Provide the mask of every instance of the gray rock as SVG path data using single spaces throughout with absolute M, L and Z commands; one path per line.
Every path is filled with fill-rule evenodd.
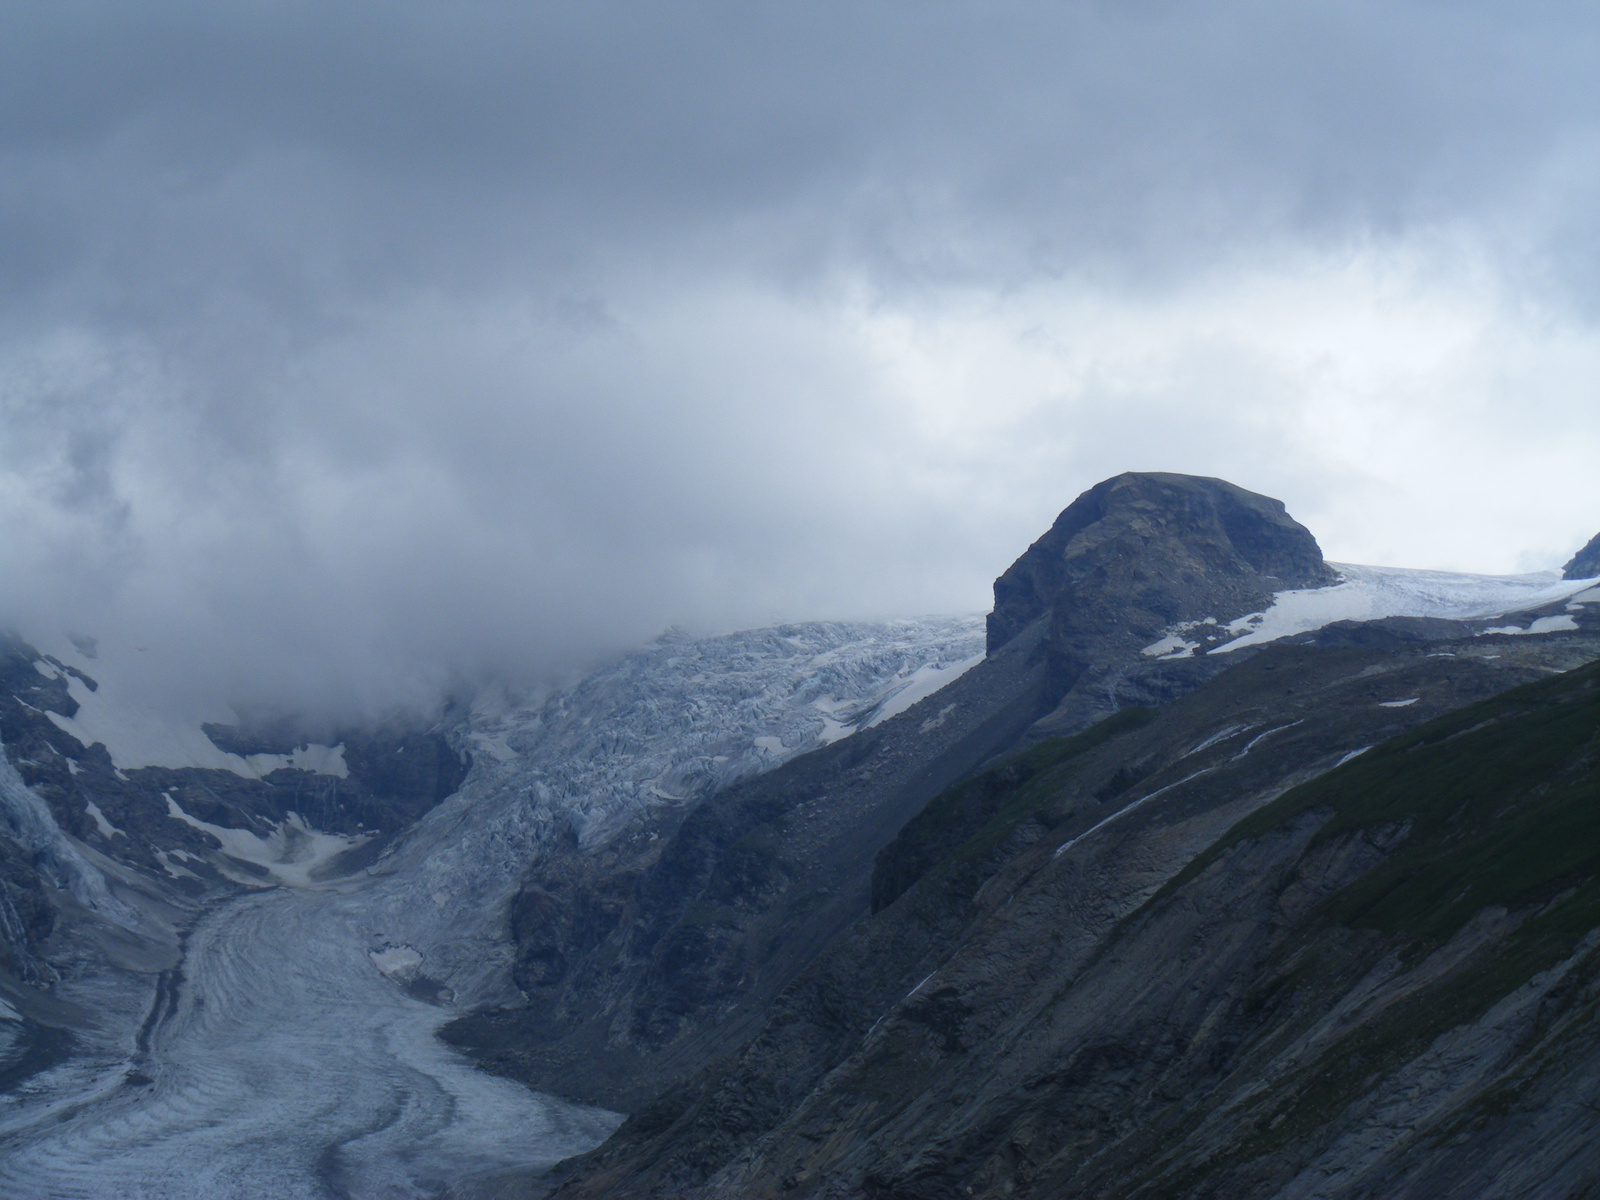
M 1600 534 L 1596 534 L 1564 567 L 1564 579 L 1584 579 L 1600 577 Z

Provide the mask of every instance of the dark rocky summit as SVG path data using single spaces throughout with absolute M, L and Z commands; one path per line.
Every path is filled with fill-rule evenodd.
M 1600 534 L 1596 534 L 1564 567 L 1564 579 L 1586 579 L 1600 577 Z
M 988 618 L 988 647 L 992 653 L 1033 625 L 1043 625 L 1050 673 L 1059 696 L 1058 709 L 1037 732 L 1065 735 L 1125 705 L 1159 703 L 1184 693 L 1222 663 L 1202 657 L 1151 663 L 1140 651 L 1176 630 L 1199 630 L 1192 639 L 1204 647 L 1223 639 L 1228 622 L 1268 607 L 1275 592 L 1337 583 L 1312 534 L 1288 516 L 1282 503 L 1216 479 L 1157 473 L 1127 473 L 1104 481 L 1082 494 L 994 584 L 995 606 Z
M 1188 619 L 1231 618 L 1267 605 L 1275 591 L 1329 585 L 1337 581 L 1310 532 L 1289 517 L 1282 503 L 1217 479 L 1160 473 L 1126 473 L 1101 482 L 1078 497 L 994 584 L 995 605 L 988 619 L 988 648 L 992 653 L 1041 616 L 1052 618 L 1052 645 L 1069 673 L 1083 671 L 1098 657 L 1099 644 L 1112 635 L 1123 648 L 1137 648 L 1155 639 L 1165 627 Z
M 633 1113 L 615 1137 L 545 1181 L 561 1197 L 813 1197 L 831 1200 L 954 1200 L 961 1197 L 1574 1196 L 1600 1189 L 1600 901 L 1600 665 L 1600 622 L 1590 606 L 1552 607 L 1578 628 L 1530 638 L 1440 619 L 1342 623 L 1262 648 L 1160 661 L 1145 648 L 1183 622 L 1228 621 L 1266 606 L 1273 591 L 1334 582 L 1313 540 L 1274 503 L 1217 481 L 1133 474 L 1091 488 L 997 584 L 988 661 L 897 719 L 722 793 L 631 844 L 554 856 L 534 871 L 513 918 L 529 1007 L 460 1021 L 449 1035 L 498 1069 L 548 1089 L 619 1105 Z

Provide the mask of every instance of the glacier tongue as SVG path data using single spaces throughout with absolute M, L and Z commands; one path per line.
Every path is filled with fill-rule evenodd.
M 188 934 L 185 962 L 164 977 L 147 1018 L 137 1004 L 150 998 L 139 977 L 117 972 L 79 981 L 78 991 L 106 1020 L 77 1056 L 32 1078 L 0 1110 L 0 1192 L 7 1196 L 117 1195 L 174 1199 L 339 1194 L 353 1197 L 440 1196 L 472 1176 L 534 1170 L 603 1140 L 621 1117 L 560 1102 L 474 1069 L 433 1035 L 464 1004 L 508 996 L 505 903 L 548 838 L 565 831 L 598 846 L 654 805 L 681 803 L 806 751 L 842 730 L 860 727 L 973 662 L 984 646 L 981 618 L 869 624 L 806 624 L 700 640 L 669 638 L 626 657 L 575 686 L 524 705 L 477 710 L 462 733 L 476 754 L 466 784 L 365 875 L 322 885 L 252 891 L 210 910 Z M 454 1007 L 428 1002 L 454 994 Z

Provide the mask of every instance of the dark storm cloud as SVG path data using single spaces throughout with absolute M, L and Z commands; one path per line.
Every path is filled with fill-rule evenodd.
M 1071 424 L 1107 424 L 1098 450 L 1015 465 L 1050 439 L 1012 429 L 984 447 L 963 421 L 918 405 L 914 359 L 961 321 L 1044 285 L 1087 288 L 1143 314 L 1221 271 L 1294 271 L 1300 258 L 1462 242 L 1509 300 L 1590 332 L 1597 301 L 1597 19 L 1588 5 L 1190 4 L 146 4 L 13 5 L 0 23 L 0 469 L 13 611 L 166 635 L 173 674 L 280 697 L 320 687 L 338 703 L 374 704 L 404 688 L 500 668 L 525 677 L 682 620 L 706 624 L 980 604 L 987 579 L 1104 463 L 1144 466 L 1148 420 L 1107 418 L 1132 401 L 1092 371 Z M 1289 395 L 1297 385 L 1233 364 L 1194 384 L 1195 396 L 1233 382 Z M 1192 465 L 1238 463 L 1213 417 Z M 1308 475 L 1287 451 L 1260 484 Z M 899 317 L 925 331 L 899 342 Z

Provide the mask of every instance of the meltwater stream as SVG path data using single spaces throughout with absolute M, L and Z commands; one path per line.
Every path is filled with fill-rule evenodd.
M 0 1096 L 0 1197 L 180 1200 L 447 1197 L 476 1180 L 535 1170 L 603 1141 L 622 1115 L 563 1102 L 480 1072 L 433 1035 L 444 1022 L 477 1004 L 511 1002 L 504 912 L 530 861 L 552 835 L 602 843 L 644 807 L 680 803 L 902 710 L 982 657 L 982 620 L 965 618 L 876 624 L 807 624 L 706 639 L 667 638 L 568 689 L 518 705 L 484 705 L 463 733 L 475 763 L 461 791 L 437 807 L 386 857 L 360 876 L 314 886 L 265 889 L 224 897 L 187 930 L 182 965 L 157 980 L 113 970 L 82 971 L 58 987 L 60 998 L 102 1015 L 98 1027 L 80 1035 L 78 1053 Z

